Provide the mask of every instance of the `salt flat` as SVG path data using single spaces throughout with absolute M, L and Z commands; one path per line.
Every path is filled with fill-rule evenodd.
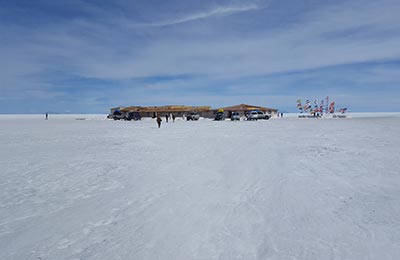
M 177 121 L 164 123 L 159 130 L 153 120 L 137 122 L 117 122 L 105 120 L 102 115 L 51 115 L 46 122 L 43 115 L 23 116 L 0 116 L 0 259 L 178 259 L 224 259 L 228 260 L 239 259 L 398 259 L 400 252 L 400 114 L 360 114 L 347 119 L 298 119 L 294 117 L 253 122 L 216 122 L 205 120 L 194 122 Z

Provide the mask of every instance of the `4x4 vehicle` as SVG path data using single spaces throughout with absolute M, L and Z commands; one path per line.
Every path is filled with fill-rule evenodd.
M 258 119 L 258 115 L 257 111 L 250 111 L 246 113 L 246 116 L 247 120 L 256 120 Z
M 231 120 L 234 121 L 240 121 L 240 114 L 237 112 L 232 112 L 231 116 Z
M 127 114 L 126 112 L 124 119 L 129 121 L 133 120 L 136 121 L 141 120 L 141 116 L 140 113 L 136 112 L 128 112 Z
M 124 118 L 124 116 L 122 112 L 118 110 L 115 110 L 112 114 L 108 115 L 107 118 L 115 120 L 120 120 Z
M 257 110 L 253 110 L 246 114 L 247 120 L 256 120 L 263 119 L 267 120 L 271 118 L 270 117 L 268 114 L 264 114 L 264 112 Z
M 257 111 L 258 115 L 258 119 L 263 119 L 267 120 L 270 119 L 270 116 L 267 114 L 261 111 Z
M 225 120 L 224 113 L 225 112 L 220 112 L 222 111 L 218 112 L 217 113 L 214 119 L 216 121 L 221 121 Z
M 193 120 L 191 121 L 195 120 L 199 120 L 200 117 L 198 113 L 196 112 L 190 112 L 187 116 L 186 115 L 187 121 Z

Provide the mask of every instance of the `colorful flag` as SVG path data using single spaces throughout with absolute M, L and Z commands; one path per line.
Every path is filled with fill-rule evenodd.
M 334 105 L 335 107 L 335 102 L 332 102 L 329 107 L 329 113 L 334 113 L 335 109 Z
M 303 108 L 305 112 L 306 110 L 306 112 L 311 109 L 311 104 L 310 100 L 306 100 L 306 104 Z
M 298 99 L 297 102 L 297 107 L 300 111 L 300 113 L 303 113 L 303 108 L 301 103 L 301 99 Z
M 339 112 L 343 114 L 347 111 L 347 108 L 343 108 L 339 109 Z

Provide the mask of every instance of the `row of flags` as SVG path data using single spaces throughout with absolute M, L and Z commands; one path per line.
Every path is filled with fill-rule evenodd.
M 303 107 L 301 99 L 297 99 L 297 108 L 299 109 L 300 113 L 308 112 L 312 114 L 318 114 L 323 115 L 324 113 L 327 114 L 331 114 L 335 113 L 335 102 L 333 101 L 329 103 L 329 96 L 327 96 L 327 97 L 319 102 L 318 99 L 315 99 L 312 104 L 310 100 L 306 100 L 304 105 Z M 338 110 L 338 111 L 343 114 L 347 111 L 347 108 L 342 108 Z

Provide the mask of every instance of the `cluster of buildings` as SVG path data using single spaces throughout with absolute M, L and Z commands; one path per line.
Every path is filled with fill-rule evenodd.
M 149 107 L 137 106 L 119 107 L 111 108 L 110 111 L 109 118 L 113 118 L 114 114 L 122 117 L 129 115 L 133 115 L 137 118 L 149 117 L 152 118 L 156 117 L 158 115 L 160 116 L 173 115 L 176 117 L 183 117 L 188 114 L 194 112 L 198 113 L 200 117 L 207 118 L 214 118 L 218 112 L 223 112 L 225 117 L 226 118 L 230 118 L 233 112 L 237 112 L 240 116 L 244 116 L 247 112 L 256 110 L 261 111 L 273 117 L 277 115 L 278 109 L 264 107 L 252 105 L 244 104 L 240 104 L 238 105 L 214 109 L 209 106 L 184 106 L 178 105 L 156 106 L 147 106 Z

